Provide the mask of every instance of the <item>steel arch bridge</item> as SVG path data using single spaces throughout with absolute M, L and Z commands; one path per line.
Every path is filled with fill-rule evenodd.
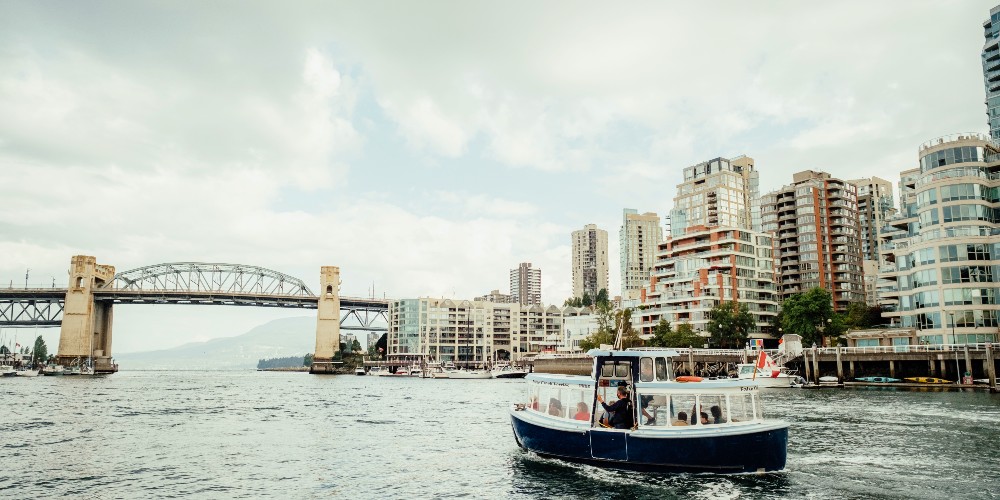
M 94 301 L 115 304 L 168 304 L 223 305 L 316 309 L 318 299 L 301 279 L 276 271 L 257 266 L 220 263 L 179 262 L 150 265 L 118 273 L 107 283 L 93 289 Z M 64 288 L 45 289 L 0 289 L 0 327 L 51 327 L 61 325 L 65 298 L 68 290 Z M 340 329 L 348 331 L 386 332 L 388 323 L 388 300 L 340 296 L 341 312 Z
M 236 264 L 183 262 L 151 265 L 115 274 L 113 279 L 100 290 L 112 289 L 123 291 L 129 290 L 153 292 L 161 291 L 212 292 L 239 295 L 263 295 L 312 297 L 314 295 L 302 280 L 276 271 L 260 267 Z

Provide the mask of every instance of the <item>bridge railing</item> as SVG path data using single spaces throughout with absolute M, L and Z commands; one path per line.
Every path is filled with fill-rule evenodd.
M 926 344 L 883 346 L 839 347 L 841 354 L 866 354 L 905 353 L 932 353 L 963 351 L 966 347 L 970 350 L 978 351 L 986 349 L 987 343 L 971 343 L 967 344 Z M 820 354 L 836 354 L 838 347 L 816 347 L 816 352 Z M 810 351 L 810 348 L 805 348 L 804 351 Z M 994 348 L 998 346 L 994 342 Z

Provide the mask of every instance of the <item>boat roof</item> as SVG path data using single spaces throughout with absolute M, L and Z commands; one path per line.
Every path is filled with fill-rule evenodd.
M 640 390 L 661 389 L 684 392 L 696 392 L 700 393 L 713 392 L 753 391 L 757 390 L 757 384 L 748 380 L 727 378 L 711 380 L 707 379 L 697 382 L 660 381 L 652 382 L 635 382 L 636 387 Z M 588 376 L 542 373 L 535 372 L 527 375 L 526 380 L 544 385 L 567 387 L 591 387 L 595 386 L 595 380 Z
M 595 357 L 601 356 L 604 357 L 631 357 L 635 358 L 640 357 L 660 356 L 665 357 L 677 357 L 680 355 L 675 351 L 670 349 L 658 348 L 638 348 L 626 350 L 616 350 L 592 349 L 587 352 L 588 356 Z

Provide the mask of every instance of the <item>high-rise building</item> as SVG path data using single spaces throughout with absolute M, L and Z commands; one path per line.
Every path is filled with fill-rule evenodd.
M 1000 303 L 1000 290 L 996 286 L 1000 252 L 1000 206 L 995 179 L 1000 178 L 1000 151 L 988 135 L 966 133 L 930 140 L 919 147 L 919 173 L 908 171 L 901 173 L 901 191 L 906 193 L 901 212 L 888 221 L 889 229 L 880 234 L 882 244 L 879 292 L 886 320 L 901 327 L 915 328 L 920 342 L 935 344 L 958 344 L 996 341 Z
M 675 326 L 686 323 L 696 332 L 705 332 L 712 309 L 723 302 L 735 301 L 740 304 L 746 304 L 755 321 L 755 327 L 749 336 L 753 338 L 768 338 L 772 336 L 772 324 L 778 308 L 774 273 L 773 240 L 770 234 L 729 227 L 690 228 L 684 236 L 673 236 L 660 244 L 651 284 L 644 297 L 644 307 L 638 310 L 640 329 L 643 334 L 650 334 L 662 318 Z
M 510 269 L 510 295 L 514 298 L 516 302 L 523 305 L 534 304 L 541 304 L 541 270 L 537 268 L 532 268 L 530 263 L 520 263 L 518 268 Z
M 990 18 L 983 23 L 985 42 L 981 53 L 985 90 L 985 103 L 987 107 L 987 114 L 991 137 L 995 140 L 1000 140 L 1000 4 L 990 10 Z
M 585 294 L 595 299 L 599 291 L 608 288 L 608 238 L 607 231 L 598 228 L 593 224 L 588 224 L 581 230 L 573 231 L 572 236 L 572 267 L 573 293 L 575 297 L 581 297 Z
M 884 227 L 885 223 L 896 211 L 893 200 L 893 187 L 891 182 L 877 177 L 866 178 L 847 181 L 857 187 L 859 217 L 861 232 L 864 283 L 866 304 L 874 307 L 877 303 L 877 283 L 879 260 L 879 231 Z
M 773 233 L 778 242 L 775 257 L 778 268 L 780 300 L 816 287 L 824 288 L 831 292 L 834 310 L 845 311 L 851 302 L 865 302 L 861 242 L 861 229 L 858 212 L 857 190 L 855 186 L 842 180 L 833 178 L 827 173 L 806 170 L 793 175 L 793 183 L 761 197 L 762 222 L 764 231 Z
M 735 227 L 760 231 L 759 208 L 757 201 L 759 193 L 759 174 L 754 168 L 754 160 L 744 155 L 732 159 L 718 158 L 685 168 L 683 172 L 684 181 L 678 185 L 673 208 L 670 214 L 671 235 L 683 235 L 690 227 Z
M 636 209 L 625 208 L 623 212 L 623 221 L 619 232 L 620 246 L 621 295 L 626 300 L 632 300 L 639 299 L 643 289 L 648 286 L 655 258 L 657 246 L 662 241 L 662 231 L 660 227 L 660 219 L 657 214 L 649 212 L 639 215 Z
M 477 301 L 499 303 L 518 303 L 517 297 L 507 294 L 500 293 L 498 289 L 493 289 L 490 293 L 476 297 L 472 300 Z
M 526 356 L 542 352 L 554 352 L 568 348 L 563 326 L 564 318 L 589 314 L 589 310 L 570 307 L 545 306 L 541 304 L 527 305 L 433 298 L 393 300 L 389 305 L 389 325 L 387 343 L 389 356 L 416 355 L 426 357 L 427 361 L 445 362 L 450 361 L 459 366 L 481 366 L 496 360 L 518 361 Z

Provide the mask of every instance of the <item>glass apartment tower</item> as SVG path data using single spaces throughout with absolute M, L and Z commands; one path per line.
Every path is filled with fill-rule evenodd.
M 1000 5 L 990 9 L 990 18 L 983 23 L 985 42 L 981 55 L 986 96 L 985 100 L 991 137 L 995 140 L 1000 140 Z
M 920 342 L 936 344 L 956 344 L 997 341 L 999 306 L 997 280 L 1000 270 L 1000 154 L 990 137 L 974 132 L 933 139 L 919 148 L 919 174 L 909 171 L 901 173 L 901 192 L 905 193 L 900 214 L 888 221 L 888 229 L 881 233 L 880 302 L 886 310 L 882 316 L 893 324 L 916 329 Z

